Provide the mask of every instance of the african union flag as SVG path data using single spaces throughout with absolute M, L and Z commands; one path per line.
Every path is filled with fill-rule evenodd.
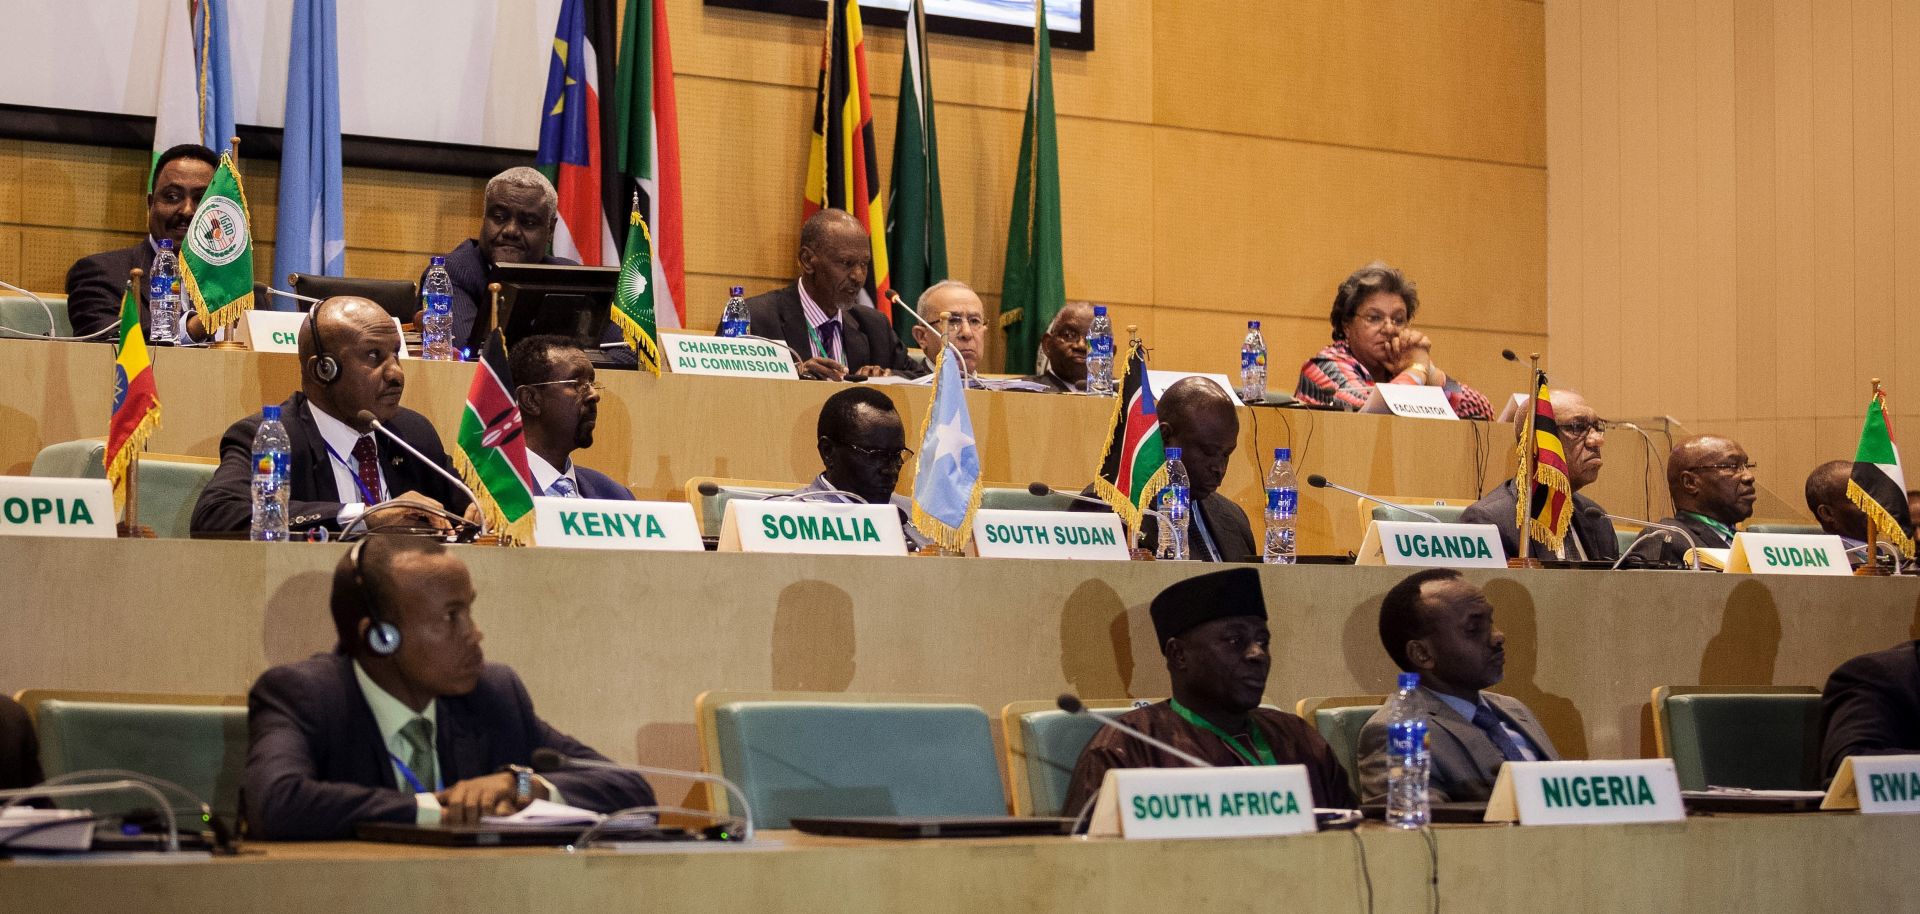
M 115 384 L 107 444 L 104 461 L 107 478 L 111 481 L 116 512 L 125 505 L 127 470 L 152 433 L 159 428 L 161 416 L 156 384 L 141 325 L 136 281 L 130 283 L 123 297 L 118 353 L 115 363 Z

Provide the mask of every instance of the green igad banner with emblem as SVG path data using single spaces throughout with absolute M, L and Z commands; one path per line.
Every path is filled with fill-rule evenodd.
M 253 306 L 253 252 L 248 209 L 240 175 L 230 154 L 224 154 L 191 222 L 181 252 L 181 268 L 184 287 L 207 332 L 232 325 Z

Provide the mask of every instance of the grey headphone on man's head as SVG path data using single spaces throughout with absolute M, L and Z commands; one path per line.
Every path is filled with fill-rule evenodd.
M 314 376 L 322 385 L 329 385 L 339 378 L 341 367 L 339 361 L 328 352 L 319 330 L 317 322 L 317 314 L 326 301 L 322 300 L 313 304 L 308 311 L 308 327 L 315 349 Z
M 371 653 L 380 657 L 391 657 L 399 650 L 402 638 L 399 628 L 383 617 L 380 597 L 362 573 L 361 554 L 367 540 L 363 538 L 355 543 L 350 550 L 349 557 L 355 586 L 365 603 L 370 623 L 363 635 L 364 644 Z

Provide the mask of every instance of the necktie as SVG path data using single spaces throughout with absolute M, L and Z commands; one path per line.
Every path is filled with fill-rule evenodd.
M 839 319 L 831 319 L 820 325 L 819 330 L 822 346 L 824 351 L 817 354 L 821 357 L 839 359 L 835 354 L 838 349 L 838 343 L 841 326 Z
M 365 493 L 369 504 L 379 503 L 384 500 L 379 467 L 377 448 L 371 435 L 366 435 L 357 440 L 351 452 L 357 466 L 357 475 L 365 489 Z
M 423 717 L 415 717 L 402 727 L 399 734 L 408 746 L 406 765 L 422 786 L 432 791 L 438 782 L 436 759 L 433 744 L 433 723 Z
M 560 476 L 549 486 L 548 493 L 553 496 L 574 498 L 579 496 L 573 481 L 564 476 Z
M 1484 704 L 1480 704 L 1476 709 L 1471 722 L 1486 734 L 1506 761 L 1526 761 L 1526 756 L 1510 737 L 1498 716 Z

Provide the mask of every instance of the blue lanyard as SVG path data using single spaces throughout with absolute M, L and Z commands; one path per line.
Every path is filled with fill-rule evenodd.
M 349 476 L 362 497 L 363 503 L 371 506 L 379 502 L 368 489 L 364 482 L 360 477 L 356 466 L 347 462 L 323 437 L 322 442 L 332 460 L 337 462 L 349 471 Z
M 398 755 L 390 751 L 388 755 L 414 793 L 425 793 L 430 792 L 422 783 L 413 772 Z M 444 788 L 437 775 L 435 792 Z
M 1198 504 L 1194 504 L 1192 514 L 1195 525 L 1213 561 L 1218 562 L 1222 560 L 1220 554 L 1211 537 L 1204 520 L 1204 516 Z

